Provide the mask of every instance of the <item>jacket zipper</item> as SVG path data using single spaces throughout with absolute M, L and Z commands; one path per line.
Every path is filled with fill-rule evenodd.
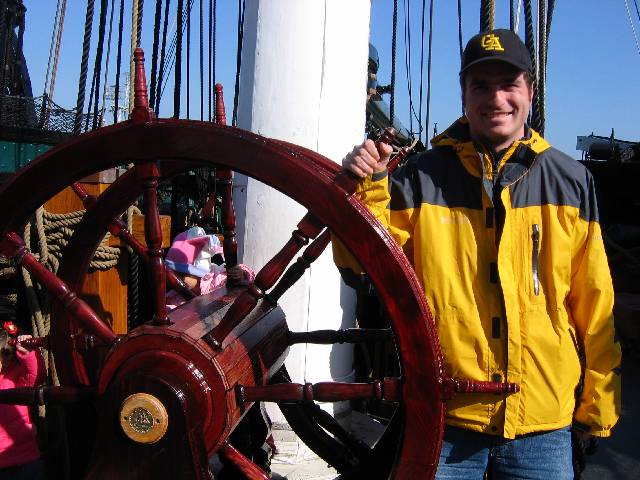
M 532 224 L 532 240 L 533 244 L 532 255 L 532 267 L 533 281 L 534 293 L 537 297 L 539 294 L 539 282 L 538 265 L 540 234 L 540 229 L 538 224 Z

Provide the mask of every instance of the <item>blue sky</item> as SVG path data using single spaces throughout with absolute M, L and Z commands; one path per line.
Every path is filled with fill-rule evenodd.
M 580 154 L 575 149 L 577 135 L 597 134 L 609 135 L 613 127 L 617 138 L 639 141 L 640 92 L 637 85 L 640 74 L 640 55 L 633 36 L 624 0 L 557 0 L 555 7 L 550 39 L 547 80 L 546 136 L 552 144 L 577 158 Z M 457 4 L 455 0 L 436 0 L 434 10 L 430 132 L 437 121 L 440 132 L 460 114 L 460 95 L 457 77 L 459 65 Z M 67 0 L 67 11 L 54 96 L 56 103 L 68 108 L 75 107 L 86 4 L 85 0 Z M 43 91 L 56 1 L 52 0 L 23 0 L 28 10 L 24 47 L 35 95 Z M 225 87 L 225 99 L 229 113 L 232 106 L 236 55 L 237 0 L 218 0 L 216 64 L 217 78 Z M 391 60 L 391 33 L 393 2 L 389 0 L 372 0 L 370 40 L 379 51 L 381 63 L 378 75 L 381 84 L 390 82 Z M 405 65 L 404 20 L 403 12 L 405 0 L 398 0 L 399 8 L 396 77 L 396 116 L 409 127 L 409 106 Z M 200 0 L 195 0 L 192 17 L 192 58 L 190 116 L 197 119 L 200 115 L 198 48 L 198 11 Z M 412 63 L 414 102 L 418 102 L 419 84 L 421 0 L 410 0 L 411 11 Z M 147 0 L 145 4 L 142 46 L 146 51 L 148 79 L 150 74 L 155 1 Z M 479 0 L 463 0 L 463 41 L 477 32 L 479 25 Z M 173 73 L 160 108 L 161 117 L 173 114 Z M 497 0 L 496 27 L 508 27 L 508 1 Z M 109 85 L 114 83 L 116 34 L 113 30 Z M 640 25 L 633 0 L 627 0 L 636 31 L 640 36 Z M 99 1 L 96 0 L 95 29 L 92 39 L 92 55 L 96 48 Z M 125 13 L 125 32 L 129 31 L 130 13 Z M 187 115 L 184 100 L 180 116 Z M 424 81 L 426 102 L 426 56 Z M 175 17 L 176 0 L 171 3 Z M 206 18 L 208 1 L 204 0 Z M 205 118 L 208 103 L 205 97 Z M 183 87 L 186 74 L 183 68 Z M 205 84 L 208 74 L 205 66 Z

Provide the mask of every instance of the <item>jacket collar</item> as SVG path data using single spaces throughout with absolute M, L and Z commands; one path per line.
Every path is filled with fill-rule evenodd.
M 484 175 L 491 179 L 494 175 L 494 168 L 491 156 L 482 145 L 477 145 L 472 141 L 466 116 L 462 116 L 443 132 L 431 140 L 432 147 L 446 147 L 453 148 L 462 163 L 472 175 L 480 177 Z M 522 157 L 532 158 L 551 147 L 549 143 L 532 128 L 526 127 L 525 137 L 516 141 L 506 149 L 499 162 L 499 170 L 514 156 L 514 152 L 518 151 L 524 153 L 521 148 L 526 149 L 528 155 L 516 155 Z

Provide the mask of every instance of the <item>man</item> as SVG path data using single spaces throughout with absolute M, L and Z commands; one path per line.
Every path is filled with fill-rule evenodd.
M 388 228 L 414 266 L 435 317 L 448 375 L 476 380 L 518 383 L 521 391 L 508 395 L 477 394 L 459 395 L 448 402 L 443 446 L 436 478 L 481 479 L 488 468 L 492 478 L 573 479 L 570 425 L 586 434 L 607 438 L 620 412 L 620 348 L 614 339 L 612 311 L 613 292 L 598 219 L 593 179 L 582 165 L 550 146 L 548 142 L 526 124 L 533 93 L 533 73 L 529 52 L 515 33 L 500 29 L 475 35 L 466 46 L 462 60 L 460 79 L 465 115 L 432 141 L 433 149 L 414 157 L 388 180 L 386 169 L 391 147 L 367 141 L 346 156 L 342 166 L 362 178 L 357 194 Z M 336 263 L 343 267 L 353 267 L 336 248 Z

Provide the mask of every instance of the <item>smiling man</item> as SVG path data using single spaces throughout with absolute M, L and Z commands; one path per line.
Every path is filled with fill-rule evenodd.
M 433 148 L 409 160 L 389 178 L 386 169 L 391 147 L 366 141 L 346 156 L 342 165 L 361 178 L 357 194 L 391 232 L 413 265 L 434 314 L 448 375 L 476 380 L 518 383 L 521 391 L 508 395 L 479 394 L 459 395 L 448 402 L 443 446 L 436 479 L 481 479 L 488 469 L 491 479 L 573 479 L 570 427 L 581 430 L 583 436 L 608 437 L 620 413 L 620 345 L 614 340 L 612 284 L 600 230 L 593 179 L 582 165 L 557 150 L 526 124 L 534 89 L 530 53 L 515 33 L 500 29 L 475 35 L 468 43 L 462 59 L 460 78 L 465 115 L 432 141 Z M 336 246 L 333 256 L 345 275 L 359 273 L 357 265 Z

